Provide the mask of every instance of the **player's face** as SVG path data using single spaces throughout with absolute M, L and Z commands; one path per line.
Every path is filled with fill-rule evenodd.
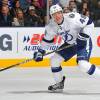
M 62 23 L 63 19 L 63 14 L 60 10 L 60 12 L 57 12 L 52 15 L 52 17 L 53 17 L 55 22 L 58 24 Z

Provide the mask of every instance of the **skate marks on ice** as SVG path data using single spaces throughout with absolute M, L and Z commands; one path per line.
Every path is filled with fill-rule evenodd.
M 93 95 L 91 96 L 96 95 L 100 95 L 100 92 L 91 92 L 78 90 L 69 90 L 61 92 L 53 92 L 46 90 L 37 90 L 35 91 L 9 91 L 5 93 L 10 94 L 52 94 L 65 95 Z

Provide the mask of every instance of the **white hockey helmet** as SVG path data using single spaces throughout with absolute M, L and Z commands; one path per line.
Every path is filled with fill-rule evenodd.
M 62 11 L 63 13 L 63 9 L 57 4 L 50 7 L 50 15 L 51 15 L 57 12 Z

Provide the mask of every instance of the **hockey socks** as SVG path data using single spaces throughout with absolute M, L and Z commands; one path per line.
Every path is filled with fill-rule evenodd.
M 89 61 L 82 60 L 78 62 L 79 67 L 81 71 L 88 73 L 88 74 L 96 77 L 100 77 L 100 69 L 94 65 L 88 62 Z
M 61 66 L 59 67 L 53 67 L 51 68 L 53 75 L 54 78 L 56 83 L 58 83 L 62 81 L 63 74 L 62 76 L 62 70 Z

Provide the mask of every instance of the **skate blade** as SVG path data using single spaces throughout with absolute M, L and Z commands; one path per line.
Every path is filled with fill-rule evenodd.
M 59 89 L 55 90 L 47 90 L 51 93 L 62 93 L 63 91 L 63 89 Z

